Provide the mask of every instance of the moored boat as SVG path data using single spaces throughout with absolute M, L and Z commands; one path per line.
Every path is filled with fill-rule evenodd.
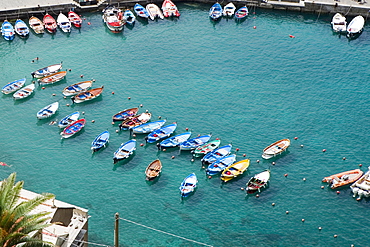
M 127 24 L 134 25 L 136 18 L 134 14 L 133 14 L 131 10 L 127 9 L 126 11 L 125 9 L 124 16 L 125 19 Z
M 228 3 L 228 4 L 224 6 L 223 11 L 223 16 L 230 17 L 232 17 L 234 14 L 236 9 L 235 5 L 232 2 Z
M 346 17 L 345 17 L 341 14 L 340 13 L 336 13 L 333 17 L 331 23 L 333 31 L 336 32 L 340 33 L 341 32 L 346 32 L 347 28 L 347 26 Z
M 283 139 L 276 142 L 275 142 L 264 149 L 263 152 L 262 157 L 265 159 L 269 159 L 278 155 L 287 150 L 287 149 L 290 145 L 290 140 L 288 139 Z
M 9 21 L 5 20 L 3 21 L 1 28 L 1 32 L 4 39 L 10 41 L 14 39 L 15 35 L 14 27 L 12 25 Z
M 213 151 L 214 150 L 220 146 L 221 140 L 220 139 L 216 139 L 212 141 L 210 141 L 200 146 L 193 150 L 193 156 L 195 157 L 199 157 Z
M 156 130 L 162 127 L 166 122 L 166 120 L 160 120 L 153 122 L 149 122 L 135 127 L 131 129 L 132 131 L 132 133 L 139 134 L 144 134 L 151 133 L 151 132 Z
M 234 154 L 230 155 L 229 155 L 216 160 L 216 161 L 210 164 L 206 170 L 206 174 L 210 176 L 211 176 L 215 175 L 221 172 L 225 169 L 233 164 L 236 160 L 236 155 Z
M 98 88 L 91 89 L 84 92 L 82 92 L 76 95 L 71 98 L 74 103 L 80 103 L 88 101 L 96 98 L 100 96 L 103 91 L 104 87 L 103 85 L 102 87 Z
M 84 119 L 80 119 L 76 121 L 67 126 L 60 134 L 61 136 L 61 138 L 69 138 L 77 133 L 82 130 L 82 129 L 85 125 L 86 124 L 86 120 Z
M 123 19 L 123 14 L 121 10 L 113 6 L 107 6 L 103 11 L 103 17 L 102 15 L 103 20 L 108 28 L 110 30 L 113 32 L 121 32 L 123 29 L 124 25 L 126 22 L 124 18 Z
M 369 169 L 363 176 L 350 186 L 351 189 L 354 195 L 352 196 L 354 197 L 358 196 L 357 200 L 361 200 L 362 197 L 369 197 L 370 195 L 370 166 L 367 168 Z
M 139 109 L 138 107 L 134 108 L 126 109 L 122 111 L 121 111 L 114 115 L 113 116 L 113 121 L 124 121 L 131 117 L 135 116 L 137 113 Z
M 149 18 L 149 14 L 145 8 L 141 5 L 137 3 L 134 6 L 134 10 L 137 15 L 138 16 L 142 18 L 147 19 Z
M 164 17 L 179 17 L 180 15 L 180 14 L 176 5 L 170 0 L 164 0 L 162 4 L 162 10 Z
M 148 13 L 151 20 L 153 20 L 157 18 L 164 19 L 163 13 L 162 13 L 160 9 L 157 5 L 153 3 L 150 3 L 146 5 L 146 9 Z
M 270 178 L 270 170 L 266 170 L 262 172 L 255 175 L 250 179 L 246 185 L 246 189 L 245 190 L 247 194 L 252 194 L 258 191 L 259 193 L 260 191 L 260 190 L 266 186 Z
M 61 119 L 58 123 L 58 127 L 60 128 L 64 128 L 71 124 L 72 123 L 78 120 L 78 119 L 80 115 L 81 114 L 77 111 L 75 112 L 74 112 L 68 115 Z
M 145 138 L 146 142 L 151 143 L 153 143 L 157 141 L 165 138 L 170 136 L 176 129 L 177 128 L 177 124 L 175 123 L 173 123 L 160 128 L 153 131 Z
M 13 93 L 23 87 L 26 81 L 26 78 L 21 78 L 23 79 L 16 80 L 9 83 L 2 87 L 2 93 L 7 94 Z
M 57 18 L 57 24 L 62 31 L 67 33 L 71 32 L 71 23 L 67 16 L 62 13 L 60 13 Z
M 46 13 L 44 17 L 43 18 L 43 23 L 45 27 L 48 32 L 53 34 L 54 33 L 56 32 L 57 28 L 57 24 L 55 20 L 51 15 Z
M 157 145 L 159 149 L 162 148 L 166 148 L 175 147 L 186 141 L 190 138 L 191 134 L 191 132 L 184 132 L 186 133 L 182 133 L 175 136 L 170 137 L 164 140 L 158 144 Z
M 80 28 L 82 24 L 82 18 L 77 14 L 73 11 L 69 11 L 68 14 L 68 18 L 71 23 L 77 28 Z
M 250 160 L 249 159 L 245 159 L 234 163 L 228 167 L 224 169 L 221 175 L 221 180 L 225 182 L 229 181 L 238 176 L 244 173 L 247 168 L 248 168 L 250 164 Z
M 15 32 L 21 37 L 27 37 L 29 34 L 29 29 L 25 22 L 23 20 L 19 19 L 17 19 L 14 26 Z
M 249 12 L 247 7 L 245 6 L 244 6 L 240 8 L 235 12 L 235 15 L 234 15 L 237 20 L 239 20 L 243 19 L 248 16 Z
M 133 139 L 126 142 L 127 143 L 122 143 L 118 149 L 114 152 L 114 156 L 113 159 L 115 165 L 118 161 L 119 161 L 127 158 L 131 156 L 135 150 L 136 148 L 136 141 L 137 140 Z
M 92 85 L 94 81 L 95 80 L 91 80 L 87 81 L 84 81 L 73 84 L 64 88 L 62 93 L 63 93 L 64 96 L 72 96 L 80 93 L 83 92 L 87 91 Z
M 55 73 L 61 69 L 62 67 L 62 63 L 60 63 L 58 64 L 50 65 L 46 67 L 39 69 L 31 73 L 32 77 L 37 78 L 41 78 L 51 74 Z
M 331 188 L 332 189 L 333 189 L 350 184 L 351 184 L 358 180 L 363 174 L 363 173 L 360 169 L 356 169 L 354 170 L 346 171 L 323 178 L 322 182 L 327 182 Z
M 43 34 L 44 32 L 44 26 L 41 20 L 38 18 L 34 16 L 31 16 L 29 20 L 29 25 L 36 34 Z
M 13 98 L 16 100 L 23 99 L 29 96 L 33 93 L 35 88 L 35 84 L 33 83 L 30 84 L 20 89 L 13 94 Z
M 106 146 L 109 141 L 110 134 L 109 131 L 104 131 L 98 135 L 94 140 L 91 145 L 91 149 L 94 153 L 95 152 Z
M 360 15 L 354 17 L 350 23 L 348 24 L 347 29 L 347 35 L 348 37 L 352 37 L 359 34 L 363 31 L 363 29 L 365 22 L 364 18 Z
M 40 119 L 44 119 L 50 117 L 55 114 L 59 107 L 59 103 L 57 102 L 55 102 L 43 108 L 37 112 L 37 118 Z
M 196 176 L 193 172 L 192 174 L 188 175 L 182 182 L 179 188 L 181 196 L 182 197 L 186 197 L 190 195 L 190 193 L 194 192 L 195 189 L 198 181 Z
M 223 146 L 212 151 L 206 154 L 201 160 L 202 164 L 207 165 L 208 165 L 216 161 L 216 160 L 226 156 L 229 155 L 232 147 L 231 143 L 227 145 Z
M 192 150 L 207 142 L 208 142 L 211 137 L 210 133 L 209 135 L 198 136 L 194 138 L 190 139 L 186 141 L 185 141 L 178 146 L 180 146 L 180 150 Z
M 149 181 L 154 179 L 159 176 L 160 173 L 162 168 L 162 164 L 160 160 L 158 159 L 155 160 L 149 164 L 145 171 L 146 176 L 146 180 L 148 180 Z
M 210 8 L 209 13 L 209 17 L 213 20 L 218 20 L 221 16 L 222 18 L 222 13 L 223 11 L 221 5 L 217 2 Z
M 151 117 L 151 113 L 145 112 L 130 118 L 122 122 L 119 126 L 120 129 L 125 130 L 131 129 L 135 127 L 145 123 L 149 121 Z
M 67 72 L 68 71 L 59 71 L 61 72 L 57 72 L 44 77 L 38 80 L 39 84 L 42 85 L 50 85 L 60 81 L 66 76 Z

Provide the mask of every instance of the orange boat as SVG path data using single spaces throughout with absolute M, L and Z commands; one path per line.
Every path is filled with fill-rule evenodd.
M 330 187 L 333 189 L 350 184 L 354 183 L 356 181 L 363 175 L 363 171 L 360 170 L 360 169 L 357 169 L 353 170 L 347 171 L 333 175 L 323 178 L 322 182 L 326 182 L 329 183 Z

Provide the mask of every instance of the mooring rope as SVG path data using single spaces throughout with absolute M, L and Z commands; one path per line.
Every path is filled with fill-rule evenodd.
M 214 246 L 210 245 L 193 240 L 183 237 L 170 233 L 160 230 L 144 225 L 127 219 L 121 218 L 119 218 L 119 219 L 135 224 L 152 230 L 166 234 L 172 236 L 183 239 L 184 240 L 199 244 L 201 245 L 213 247 Z
M 323 4 L 321 4 L 318 16 L 316 22 L 317 22 L 320 16 Z

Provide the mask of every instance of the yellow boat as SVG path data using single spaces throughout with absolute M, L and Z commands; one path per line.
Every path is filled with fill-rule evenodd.
M 228 167 L 222 172 L 221 177 L 221 181 L 222 179 L 225 183 L 226 182 L 236 177 L 241 174 L 248 168 L 250 164 L 250 160 L 249 159 L 245 159 L 237 162 Z

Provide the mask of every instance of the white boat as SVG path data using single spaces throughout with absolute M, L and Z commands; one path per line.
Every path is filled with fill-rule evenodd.
M 278 155 L 285 151 L 290 145 L 290 140 L 288 139 L 283 139 L 276 142 L 275 142 L 264 149 L 263 152 L 262 157 L 265 159 L 269 159 Z
M 32 77 L 37 78 L 41 78 L 52 74 L 57 72 L 58 71 L 62 68 L 62 63 L 58 64 L 56 64 L 45 67 L 37 70 L 31 73 Z
M 70 114 L 61 119 L 58 123 L 58 127 L 60 128 L 64 128 L 71 124 L 72 123 L 78 120 L 78 119 L 80 115 L 81 114 L 77 111 L 75 112 Z
M 16 100 L 25 98 L 31 95 L 33 92 L 35 88 L 35 84 L 33 83 L 30 84 L 25 87 L 20 89 L 13 94 L 13 98 L 16 99 Z
M 44 33 L 44 26 L 42 22 L 39 18 L 32 16 L 29 20 L 29 26 L 33 29 L 36 34 L 40 34 Z
M 234 14 L 236 9 L 235 5 L 231 2 L 229 3 L 228 4 L 224 6 L 223 11 L 223 16 L 232 17 Z
M 95 80 L 91 80 L 89 81 L 85 81 L 73 84 L 64 88 L 62 92 L 64 96 L 71 96 L 79 94 L 79 93 L 87 91 L 92 85 L 92 84 L 94 81 Z
M 40 119 L 44 119 L 50 117 L 54 114 L 55 114 L 59 107 L 59 103 L 57 102 L 55 102 L 43 108 L 39 111 L 37 113 L 37 118 Z
M 363 17 L 359 15 L 352 19 L 352 21 L 348 24 L 347 29 L 347 36 L 349 37 L 353 36 L 362 32 L 365 22 L 365 21 Z
M 331 24 L 334 32 L 338 32 L 338 33 L 342 32 L 346 32 L 347 26 L 346 17 L 339 13 L 337 13 L 333 16 Z
M 357 200 L 361 200 L 362 197 L 369 197 L 370 195 L 370 167 L 368 167 L 369 170 L 358 180 L 353 184 L 350 187 L 354 195 L 352 196 L 354 197 L 358 196 Z
M 112 32 L 116 32 L 117 33 L 122 31 L 125 23 L 126 23 L 126 19 L 123 16 L 123 14 L 121 10 L 113 6 L 107 6 L 103 11 L 103 17 L 102 15 L 103 20 L 106 24 L 106 25 Z
M 270 170 L 266 170 L 262 172 L 253 176 L 248 182 L 246 185 L 246 189 L 245 190 L 247 194 L 252 194 L 258 191 L 259 193 L 260 191 L 260 190 L 266 186 L 270 178 Z
M 18 90 L 23 87 L 26 81 L 26 78 L 22 78 L 22 79 L 17 80 L 6 84 L 2 89 L 2 93 L 7 94 L 13 93 L 14 92 Z
M 162 12 L 158 6 L 155 4 L 151 3 L 146 5 L 146 9 L 148 12 L 151 20 L 154 20 L 156 18 L 164 19 L 164 16 Z
M 57 24 L 62 31 L 67 33 L 71 32 L 71 23 L 67 16 L 62 13 L 60 13 L 57 18 Z
M 21 37 L 27 37 L 29 34 L 29 29 L 25 22 L 23 20 L 19 19 L 17 19 L 14 26 L 15 32 Z

